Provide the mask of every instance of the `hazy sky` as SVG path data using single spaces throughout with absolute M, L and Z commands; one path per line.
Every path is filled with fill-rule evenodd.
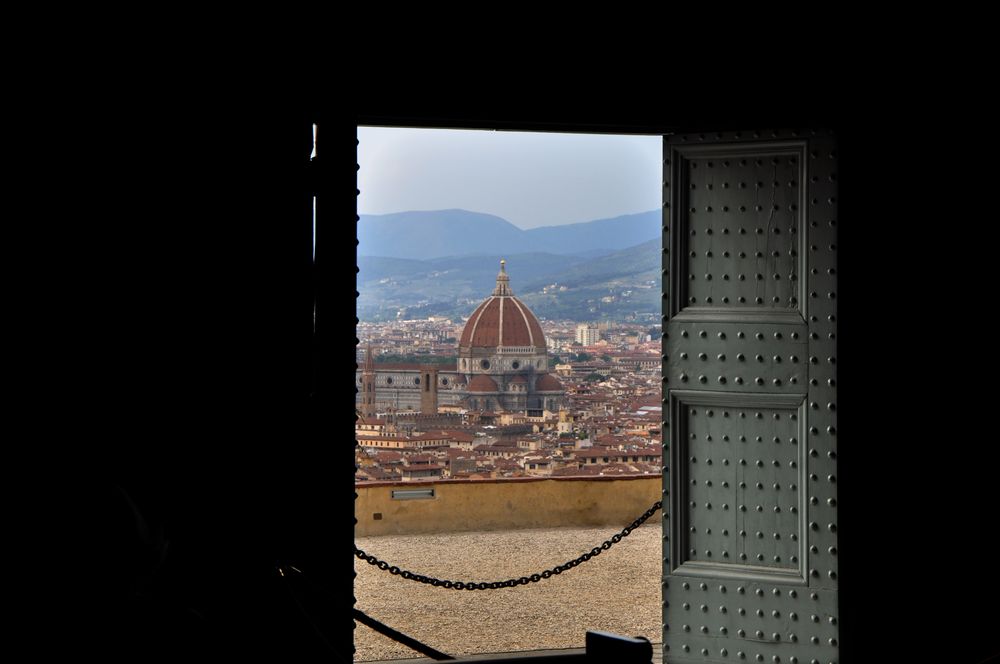
M 661 206 L 661 136 L 625 136 L 358 127 L 358 162 L 359 213 L 380 214 L 410 210 L 463 209 L 497 215 L 523 229 L 593 220 L 657 209 Z

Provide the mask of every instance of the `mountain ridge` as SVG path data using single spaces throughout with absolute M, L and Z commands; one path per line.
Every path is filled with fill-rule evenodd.
M 378 215 L 361 214 L 358 224 L 358 256 L 425 260 L 502 253 L 524 253 L 531 250 L 558 255 L 568 255 L 580 253 L 600 253 L 627 248 L 658 237 L 660 232 L 660 209 L 562 225 L 522 229 L 496 215 L 454 208 L 445 210 L 407 211 Z

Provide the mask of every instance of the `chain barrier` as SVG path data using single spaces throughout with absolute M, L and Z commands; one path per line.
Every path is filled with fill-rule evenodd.
M 534 583 L 574 568 L 609 549 L 640 526 L 662 507 L 662 501 L 657 501 L 642 515 L 621 531 L 606 541 L 575 559 L 543 572 L 508 580 L 488 582 L 468 582 L 443 580 L 403 570 L 386 562 L 355 547 L 355 556 L 382 570 L 405 579 L 448 589 L 467 590 L 482 590 L 512 587 Z

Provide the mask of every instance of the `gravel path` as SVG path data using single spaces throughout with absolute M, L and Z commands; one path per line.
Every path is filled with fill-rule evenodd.
M 525 586 L 482 591 L 448 590 L 401 579 L 355 558 L 357 607 L 370 616 L 426 644 L 452 655 L 541 649 L 582 647 L 587 629 L 604 630 L 628 636 L 643 636 L 658 644 L 661 640 L 661 526 L 655 517 L 601 555 L 563 574 Z M 611 526 L 598 528 L 573 528 L 356 538 L 357 547 L 405 570 L 454 581 L 490 581 L 529 576 L 573 559 L 609 538 L 618 530 Z M 355 632 L 355 662 L 421 656 L 417 653 L 358 623 Z

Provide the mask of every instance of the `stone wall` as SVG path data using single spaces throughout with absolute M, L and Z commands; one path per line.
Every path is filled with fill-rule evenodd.
M 354 531 L 357 537 L 485 530 L 510 530 L 533 528 L 604 526 L 625 527 L 662 497 L 662 477 L 656 476 L 615 477 L 517 478 L 494 480 L 451 480 L 440 482 L 423 482 L 364 483 L 356 486 L 355 514 L 358 521 Z M 434 498 L 393 499 L 392 491 L 434 489 Z

